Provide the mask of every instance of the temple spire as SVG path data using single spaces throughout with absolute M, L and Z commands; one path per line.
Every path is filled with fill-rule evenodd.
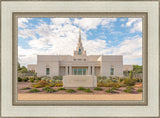
M 81 29 L 79 27 L 79 43 L 81 43 Z

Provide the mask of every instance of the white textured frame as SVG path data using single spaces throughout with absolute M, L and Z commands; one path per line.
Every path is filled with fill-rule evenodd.
M 112 1 L 66 1 L 68 2 L 62 1 L 51 1 L 53 2 L 47 1 L 16 1 L 17 2 L 9 1 L 2 1 L 2 19 L 1 23 L 2 25 L 2 38 L 1 47 L 2 51 L 1 60 L 2 65 L 1 70 L 1 80 L 2 78 L 1 85 L 1 94 L 2 92 L 1 99 L 1 113 L 2 117 L 62 117 L 158 117 L 159 115 L 159 35 L 158 37 L 159 29 L 159 1 L 138 1 L 126 2 L 116 1 L 110 2 Z M 148 106 L 12 106 L 12 46 L 12 12 L 147 12 L 148 14 Z

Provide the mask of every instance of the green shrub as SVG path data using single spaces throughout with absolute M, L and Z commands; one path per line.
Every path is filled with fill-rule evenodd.
M 57 91 L 56 90 L 51 88 L 50 88 L 46 89 L 47 94 L 48 93 L 52 93 Z
M 134 86 L 135 85 L 135 81 L 132 79 L 124 79 L 124 84 L 126 84 L 128 86 Z
M 67 90 L 64 88 L 58 88 L 58 90 Z
M 53 76 L 53 79 L 56 80 L 62 80 L 64 78 L 61 76 Z
M 32 89 L 29 87 L 24 87 L 26 88 L 22 88 L 22 90 Z
M 143 90 L 142 89 L 138 89 L 137 92 L 143 92 Z
M 134 78 L 133 77 L 133 71 L 130 71 L 130 79 Z
M 84 92 L 90 93 L 94 92 L 92 91 L 88 88 L 89 89 L 85 89 Z
M 114 87 L 113 86 L 112 90 L 120 90 L 118 88 Z
M 52 87 L 45 87 L 41 90 L 45 90 L 47 93 L 51 93 L 56 92 L 56 90 L 51 88 Z
M 126 90 L 122 90 L 127 93 L 132 93 L 132 90 L 130 89 L 124 89 Z
M 36 89 L 35 87 L 33 90 L 32 88 L 29 92 L 33 93 L 40 92 L 40 90 Z
M 72 89 L 69 89 L 65 92 L 71 93 L 75 93 L 76 91 Z
M 104 92 L 111 93 L 116 93 L 113 89 L 109 88 L 109 89 Z
M 32 82 L 34 82 L 34 78 L 30 78 L 30 82 L 34 83 Z
M 107 79 L 107 77 L 106 76 L 102 76 L 102 79 Z
M 41 77 L 38 77 L 35 79 L 40 80 L 41 80 Z
M 78 87 L 77 89 L 78 91 L 82 91 L 86 89 L 83 87 Z
M 42 88 L 42 90 L 46 90 L 51 88 L 47 86 L 47 87 Z
M 97 87 L 95 88 L 94 89 L 94 90 L 101 91 L 104 89 Z
M 18 77 L 18 82 L 22 82 L 22 78 L 20 77 Z
M 25 82 L 26 82 L 30 79 L 28 77 L 24 77 L 22 80 Z
M 130 90 L 134 89 L 132 86 L 128 86 L 127 89 L 132 89 Z
M 129 86 L 123 91 L 127 93 L 132 93 L 133 91 L 133 87 Z

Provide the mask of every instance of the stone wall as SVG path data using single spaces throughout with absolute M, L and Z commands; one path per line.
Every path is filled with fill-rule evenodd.
M 67 88 L 74 87 L 92 87 L 90 88 L 94 87 L 97 87 L 97 77 L 96 76 L 86 75 L 85 76 L 81 75 L 69 75 L 67 76 L 63 76 L 63 87 L 69 87 Z

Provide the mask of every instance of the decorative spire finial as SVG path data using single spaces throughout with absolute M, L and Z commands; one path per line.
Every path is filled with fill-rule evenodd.
M 81 42 L 81 29 L 79 27 L 79 42 Z

